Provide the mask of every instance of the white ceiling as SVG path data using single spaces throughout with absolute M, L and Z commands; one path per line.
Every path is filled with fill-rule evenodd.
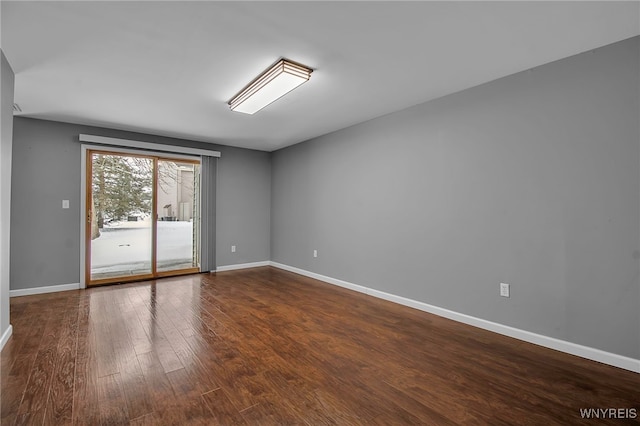
M 1 46 L 16 75 L 15 99 L 24 116 L 108 127 L 270 151 L 527 69 L 640 34 L 640 2 L 216 2 L 19 2 L 1 1 Z M 226 102 L 249 81 L 282 56 L 315 68 L 310 81 L 253 116 L 230 111 Z

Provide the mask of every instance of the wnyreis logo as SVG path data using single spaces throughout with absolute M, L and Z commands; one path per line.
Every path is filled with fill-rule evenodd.
M 583 419 L 636 419 L 638 416 L 638 410 L 635 408 L 580 408 L 580 414 Z

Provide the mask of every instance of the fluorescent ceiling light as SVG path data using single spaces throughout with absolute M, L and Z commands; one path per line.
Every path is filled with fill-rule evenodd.
M 285 59 L 281 59 L 277 63 L 266 70 L 243 89 L 228 102 L 230 106 L 231 110 L 248 114 L 252 114 L 260 110 L 294 89 L 309 80 L 312 70 L 309 68 Z

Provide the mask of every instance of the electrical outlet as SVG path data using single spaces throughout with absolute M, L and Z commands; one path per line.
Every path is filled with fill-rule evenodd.
M 231 252 L 234 253 L 236 252 L 236 247 L 237 246 L 233 245 L 231 247 Z
M 69 200 L 62 200 L 62 208 L 65 209 L 69 209 Z
M 318 252 L 317 250 L 313 250 L 313 257 L 316 258 L 318 257 Z
M 500 283 L 500 296 L 505 297 L 510 297 L 510 284 L 506 283 Z

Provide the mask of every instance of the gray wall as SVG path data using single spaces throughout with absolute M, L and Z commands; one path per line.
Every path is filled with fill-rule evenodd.
M 277 151 L 272 156 L 271 260 L 510 326 L 634 358 L 640 358 L 640 301 L 639 264 L 640 222 L 639 37 L 542 66 Z M 499 282 L 511 283 L 511 299 L 498 297 Z M 312 258 L 313 249 L 319 250 L 319 258 Z
M 218 162 L 217 212 L 218 216 L 216 257 L 219 265 L 231 265 L 270 260 L 270 213 L 271 191 L 271 154 L 264 152 L 221 147 L 222 157 Z M 236 253 L 231 252 L 231 245 L 236 245 Z
M 10 325 L 9 304 L 10 270 L 10 233 L 11 183 L 12 148 L 13 119 L 14 85 L 14 73 L 3 52 L 0 49 L 1 63 L 0 73 L 1 77 L 0 96 L 1 100 L 0 113 L 0 127 L 1 131 L 0 138 L 0 336 L 4 335 Z
M 216 229 L 217 233 L 216 253 L 218 266 L 270 260 L 270 153 L 87 126 L 16 117 L 14 121 L 14 140 L 12 184 L 11 263 L 11 290 L 80 282 L 80 200 L 81 146 L 78 140 L 79 133 L 218 150 L 222 154 L 218 161 Z M 71 209 L 63 210 L 60 203 L 64 199 L 70 200 Z M 238 245 L 238 252 L 230 253 L 231 244 Z

